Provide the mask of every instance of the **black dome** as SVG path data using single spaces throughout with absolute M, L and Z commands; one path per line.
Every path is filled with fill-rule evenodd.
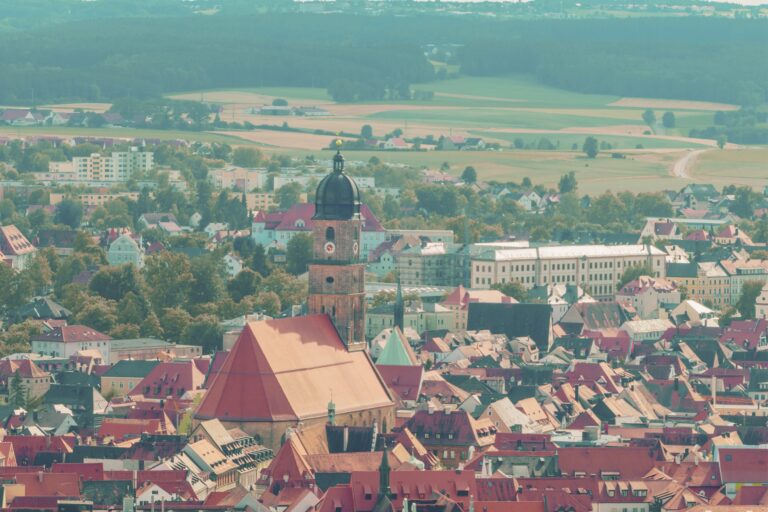
M 360 217 L 360 195 L 359 190 L 354 180 L 343 172 L 344 164 L 344 158 L 339 151 L 334 157 L 333 166 L 333 172 L 323 178 L 317 187 L 315 201 L 315 213 L 312 219 L 325 220 L 346 220 Z

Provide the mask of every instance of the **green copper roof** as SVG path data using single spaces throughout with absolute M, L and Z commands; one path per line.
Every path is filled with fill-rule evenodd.
M 406 366 L 411 366 L 413 365 L 396 329 L 392 329 L 391 333 L 385 345 L 376 362 L 376 364 L 383 365 Z

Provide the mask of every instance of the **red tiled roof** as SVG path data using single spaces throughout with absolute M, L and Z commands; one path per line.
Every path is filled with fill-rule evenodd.
M 245 327 L 219 373 L 214 379 L 196 413 L 198 419 L 218 418 L 223 421 L 259 421 L 292 420 L 320 417 L 327 415 L 327 404 L 332 398 L 338 414 L 391 405 L 391 398 L 367 354 L 362 351 L 348 352 L 328 316 L 323 314 L 301 317 L 252 322 Z
M 5 226 L 0 226 L 0 250 L 8 256 L 18 256 L 34 252 L 36 249 L 15 225 L 9 225 Z
M 311 231 L 313 228 L 313 222 L 312 218 L 315 212 L 315 205 L 312 203 L 301 203 L 294 205 L 285 212 L 274 213 L 267 215 L 266 224 L 266 229 L 274 229 L 284 231 Z M 368 232 L 381 232 L 385 230 L 373 213 L 366 204 L 362 204 L 360 214 L 362 221 L 362 230 Z
M 379 365 L 378 365 L 377 368 L 384 381 L 400 400 L 418 400 L 421 388 L 424 371 L 422 366 Z
M 167 361 L 157 365 L 134 387 L 128 396 L 142 396 L 155 399 L 176 398 L 183 396 L 186 392 L 201 389 L 205 379 L 204 375 L 193 361 Z
M 435 493 L 444 494 L 450 497 L 461 505 L 461 510 L 468 510 L 470 497 L 478 495 L 474 471 L 461 470 L 451 471 L 418 471 L 404 470 L 402 471 L 392 471 L 390 475 L 390 487 L 394 497 L 392 501 L 395 510 L 401 510 L 403 498 L 407 496 L 409 500 L 428 499 Z M 352 488 L 353 506 L 352 510 L 359 512 L 371 511 L 375 505 L 379 487 L 379 471 L 374 471 L 352 473 L 349 486 Z M 367 495 L 372 497 L 366 500 Z
M 71 497 L 75 498 L 80 497 L 80 487 L 78 475 L 74 473 L 47 473 L 39 472 L 37 473 L 24 473 L 16 475 L 16 482 L 25 486 L 25 493 L 27 497 L 48 497 L 52 496 L 61 497 Z
M 84 481 L 97 481 L 104 480 L 104 472 L 103 463 L 99 462 L 97 463 L 53 463 L 51 470 L 52 473 L 65 473 L 76 474 Z
M 71 343 L 92 341 L 104 341 L 111 340 L 112 338 L 89 327 L 82 325 L 58 326 L 51 331 L 38 335 L 32 337 L 31 339 L 35 341 L 58 341 L 67 343 Z
M 141 437 L 142 434 L 166 434 L 165 430 L 161 421 L 157 419 L 135 419 L 105 418 L 102 423 L 98 431 L 98 436 L 103 438 L 108 436 L 113 438 L 117 441 L 133 438 Z
M 427 447 L 433 444 L 463 446 L 485 446 L 493 443 L 495 431 L 487 429 L 464 410 L 448 411 L 435 411 L 419 410 L 406 423 L 406 427 Z M 436 438 L 439 433 L 440 437 Z
M 709 240 L 709 234 L 707 231 L 699 229 L 701 230 L 696 230 L 686 235 L 685 240 L 698 241 L 705 241 Z
M 724 448 L 718 448 L 720 468 L 723 483 L 761 483 L 765 484 L 768 480 L 768 448 Z
M 600 475 L 604 472 L 614 472 L 619 474 L 619 478 L 624 480 L 641 478 L 655 465 L 655 451 L 646 447 L 563 447 L 558 450 L 560 467 L 563 474 L 572 475 L 576 473 L 584 473 L 588 475 Z
M 720 343 L 733 343 L 741 347 L 751 350 L 757 349 L 760 340 L 768 335 L 768 320 L 763 319 L 757 320 L 747 320 L 733 321 L 720 337 Z
M 38 453 L 72 453 L 75 442 L 75 437 L 71 435 L 63 436 L 36 436 L 6 435 L 4 441 L 12 443 L 18 464 L 23 465 L 29 465 L 34 463 L 35 458 Z
M 8 379 L 18 372 L 20 377 L 25 379 L 36 378 L 49 378 L 50 374 L 39 368 L 32 360 L 26 359 L 12 360 L 4 359 L 0 361 L 0 380 L 4 381 Z

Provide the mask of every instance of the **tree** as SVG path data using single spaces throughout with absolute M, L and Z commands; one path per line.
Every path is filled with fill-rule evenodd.
M 8 399 L 10 405 L 14 408 L 24 407 L 25 403 L 25 392 L 19 370 L 16 370 L 13 375 L 9 384 Z
M 217 301 L 223 293 L 224 289 L 224 270 L 222 260 L 218 259 L 214 256 L 205 256 L 192 259 L 190 269 L 193 277 L 190 284 L 188 300 L 190 304 L 201 304 Z
M 300 184 L 296 183 L 289 183 L 279 188 L 276 194 L 276 196 L 280 209 L 286 210 L 296 204 L 300 203 L 302 188 Z
M 516 281 L 512 281 L 504 283 L 495 283 L 491 288 L 497 290 L 510 297 L 511 297 L 520 302 L 525 302 L 528 298 L 528 292 L 520 282 Z
M 633 265 L 625 269 L 617 285 L 617 291 L 622 288 L 628 283 L 642 276 L 654 276 L 653 270 L 648 263 L 640 265 Z
M 642 118 L 646 125 L 650 126 L 648 127 L 653 127 L 653 126 L 656 122 L 656 117 L 655 112 L 651 109 L 647 109 L 642 113 Z
M 599 145 L 598 141 L 595 137 L 591 137 L 591 136 L 586 138 L 584 142 L 582 147 L 582 151 L 586 154 L 588 158 L 595 158 L 599 151 Z
M 717 137 L 717 144 L 718 148 L 722 150 L 725 146 L 727 143 L 727 136 L 724 134 L 722 134 Z
M 664 113 L 662 119 L 662 123 L 665 128 L 674 128 L 676 125 L 676 120 L 674 112 L 668 111 Z
M 167 308 L 171 308 L 185 304 L 187 300 L 191 283 L 193 279 L 190 261 L 186 255 L 174 253 L 169 251 L 164 251 L 146 258 L 143 274 L 144 280 L 147 284 L 146 295 L 155 311 L 160 312 Z
M 233 164 L 240 167 L 252 168 L 260 166 L 262 162 L 262 154 L 258 149 L 251 147 L 237 147 L 233 152 Z
M 570 171 L 569 173 L 562 175 L 559 181 L 558 185 L 558 189 L 561 194 L 565 194 L 570 192 L 574 192 L 577 190 L 578 186 L 574 171 Z
M 184 343 L 201 346 L 203 349 L 204 353 L 212 353 L 222 348 L 222 342 L 223 332 L 216 317 L 209 315 L 201 315 L 196 317 L 188 323 L 182 332 L 181 339 Z
M 57 205 L 54 221 L 59 224 L 63 224 L 75 229 L 79 228 L 82 220 L 83 212 L 82 204 L 78 201 L 68 198 L 66 198 Z
M 105 298 L 119 301 L 128 293 L 141 294 L 141 278 L 135 268 L 132 264 L 125 264 L 118 267 L 103 267 L 94 275 L 89 285 L 90 290 Z
M 374 136 L 372 126 L 368 124 L 366 124 L 362 126 L 361 131 L 361 138 L 366 139 L 366 140 L 373 139 Z
M 172 308 L 166 308 L 163 312 L 160 322 L 165 338 L 171 341 L 179 342 L 182 334 L 184 330 L 191 321 L 192 317 L 184 309 L 177 307 Z
M 254 307 L 259 310 L 260 310 L 265 314 L 271 316 L 275 316 L 279 314 L 281 310 L 281 304 L 280 297 L 275 292 L 269 291 L 262 292 L 257 295 L 254 302 Z
M 250 295 L 254 295 L 262 279 L 261 275 L 249 268 L 245 268 L 234 277 L 227 283 L 227 290 L 230 296 L 234 301 L 239 302 L 245 297 Z
M 82 324 L 90 327 L 98 331 L 106 333 L 112 330 L 117 322 L 117 313 L 115 301 L 107 300 L 101 297 L 93 297 L 89 298 L 77 313 L 75 317 L 78 324 Z
M 742 289 L 741 294 L 737 303 L 736 308 L 743 319 L 755 319 L 755 307 L 756 301 L 761 292 L 764 283 L 756 280 L 749 280 L 744 283 Z
M 472 184 L 476 183 L 477 179 L 477 172 L 473 166 L 467 166 L 462 173 L 461 180 L 466 184 Z
M 163 336 L 162 328 L 159 320 L 156 314 L 152 311 L 150 311 L 145 320 L 141 323 L 140 328 L 140 333 L 142 337 L 154 337 L 158 338 Z
M 117 312 L 119 324 L 129 324 L 140 325 L 147 317 L 147 304 L 143 297 L 132 291 L 128 291 L 118 303 Z
M 293 275 L 297 275 L 302 274 L 307 271 L 308 265 L 313 256 L 313 240 L 312 236 L 306 233 L 299 233 L 291 238 L 287 245 L 286 252 L 286 270 Z

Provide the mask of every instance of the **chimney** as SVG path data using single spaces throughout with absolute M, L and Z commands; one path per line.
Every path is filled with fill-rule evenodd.
M 711 382 L 711 389 L 712 403 L 713 407 L 716 406 L 717 378 L 715 375 L 712 375 Z

